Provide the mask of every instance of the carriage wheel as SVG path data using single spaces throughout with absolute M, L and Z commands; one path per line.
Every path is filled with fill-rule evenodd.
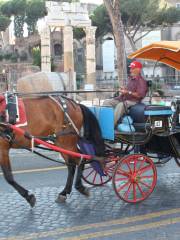
M 112 178 L 113 173 L 115 168 L 116 162 L 117 164 L 117 158 L 112 158 L 107 160 L 104 170 L 105 176 L 101 176 L 91 165 L 92 164 L 85 164 L 85 165 L 82 176 L 83 180 L 87 183 L 94 186 L 101 186 L 109 182 Z
M 129 203 L 134 203 L 142 201 L 146 199 L 153 191 L 155 187 L 157 180 L 157 173 L 156 168 L 153 162 L 148 156 L 140 154 L 131 154 L 121 159 L 121 160 L 116 166 L 113 176 L 113 186 L 116 193 L 119 198 Z

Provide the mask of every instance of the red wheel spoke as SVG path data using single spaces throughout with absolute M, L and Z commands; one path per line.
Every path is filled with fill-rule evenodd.
M 130 176 L 130 173 L 127 172 L 121 169 L 120 168 L 117 172 L 117 174 L 122 175 L 128 177 Z
M 94 169 L 92 169 L 88 175 L 87 175 L 83 177 L 88 178 L 94 171 Z
M 117 189 L 118 193 L 120 191 L 127 186 L 129 185 L 127 184 L 131 184 L 129 181 L 128 182 L 122 185 L 118 188 Z
M 137 171 L 136 170 L 137 160 L 135 157 L 134 163 L 134 167 L 133 170 L 134 168 L 133 172 Z
M 143 198 L 144 196 L 145 198 L 145 194 L 142 189 L 139 185 L 139 183 L 136 183 L 139 190 Z
M 93 182 L 94 184 L 96 179 L 97 173 L 96 171 L 93 179 Z
M 153 175 L 149 176 L 142 176 L 139 178 L 144 179 L 149 178 L 153 178 Z
M 128 168 L 131 174 L 132 172 L 132 170 L 130 166 L 128 161 L 125 162 L 128 167 Z
M 107 172 L 111 172 L 111 173 L 115 170 L 112 168 L 108 168 L 104 170 Z
M 125 198 L 128 199 L 128 195 L 129 195 L 132 184 L 131 182 L 128 188 L 128 189 L 124 195 Z
M 103 183 L 103 179 L 101 175 L 100 176 L 101 185 Z
M 140 181 L 138 182 L 140 183 L 148 188 L 151 188 L 151 185 L 148 185 L 147 183 Z
M 144 167 L 140 169 L 139 169 L 137 173 L 141 174 L 149 170 L 152 170 L 152 166 L 150 165 Z
M 127 178 L 115 178 L 115 181 L 126 181 L 130 179 L 126 177 Z
M 136 203 L 136 198 L 137 200 L 136 195 L 136 183 L 133 183 L 133 198 Z
M 140 170 L 145 162 L 145 159 L 143 159 L 143 162 L 142 160 L 138 169 L 138 172 Z

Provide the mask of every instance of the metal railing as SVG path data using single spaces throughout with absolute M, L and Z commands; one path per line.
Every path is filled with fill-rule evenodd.
M 169 92 L 174 93 L 174 95 L 176 95 L 180 94 L 180 76 L 171 75 L 167 76 L 168 75 L 161 77 L 152 77 L 154 76 L 149 77 L 145 77 L 145 79 L 149 81 L 150 79 L 152 82 L 152 90 L 154 91 L 161 90 L 166 94 L 164 95 L 169 95 Z M 96 81 L 96 85 L 95 89 L 108 90 L 109 88 L 110 92 L 108 93 L 107 91 L 103 92 L 96 93 L 95 96 L 100 97 L 100 95 L 104 98 L 113 97 L 114 93 L 119 89 L 119 82 L 117 78 L 118 77 L 114 77 L 109 78 L 97 78 Z M 0 91 L 2 92 L 8 89 L 11 91 L 12 90 L 16 90 L 16 86 L 17 78 L 21 78 L 21 72 L 19 72 L 14 70 L 10 73 L 0 74 Z M 84 90 L 85 85 L 86 81 L 85 82 L 86 77 L 87 76 L 83 75 L 79 78 L 78 73 L 77 76 L 76 80 L 77 90 Z M 78 93 L 78 95 L 83 97 L 84 98 L 85 93 Z M 68 89 L 69 91 L 72 89 Z

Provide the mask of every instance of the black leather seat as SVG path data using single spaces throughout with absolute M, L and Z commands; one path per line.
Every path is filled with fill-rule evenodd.
M 151 119 L 159 117 L 160 120 L 165 121 L 168 117 L 172 115 L 172 112 L 171 107 L 167 106 L 157 105 L 146 105 L 143 103 L 139 103 L 129 108 L 129 114 L 133 120 L 133 125 L 136 131 L 145 131 L 145 128 L 146 130 L 149 124 L 149 127 L 151 123 L 148 121 L 147 123 L 147 119 L 150 115 Z
M 134 123 L 145 123 L 145 119 L 144 112 L 146 105 L 143 103 L 138 103 L 134 105 L 129 108 L 129 114 L 133 120 Z
M 133 120 L 133 125 L 136 131 L 139 132 L 144 132 L 145 130 L 145 125 L 146 119 L 144 113 L 144 112 L 146 105 L 143 103 L 138 103 L 134 105 L 129 108 L 129 114 Z

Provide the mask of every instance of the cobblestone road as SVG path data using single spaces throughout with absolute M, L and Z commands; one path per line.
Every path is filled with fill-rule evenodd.
M 126 240 L 130 239 L 137 240 L 147 239 L 170 240 L 180 240 L 180 172 L 178 168 L 174 169 L 175 165 L 171 166 L 168 162 L 167 166 L 158 168 L 158 182 L 154 192 L 146 201 L 138 204 L 128 204 L 119 200 L 116 196 L 110 183 L 103 187 L 91 188 L 91 196 L 87 198 L 79 194 L 77 191 L 73 190 L 66 203 L 60 204 L 55 203 L 56 198 L 61 189 L 56 187 L 46 187 L 31 189 L 32 192 L 35 193 L 37 200 L 36 206 L 31 210 L 29 206 L 15 191 L 4 193 L 0 195 L 0 240 L 10 239 L 11 240 L 41 239 L 45 240 L 66 239 L 72 240 L 91 239 L 117 239 Z

